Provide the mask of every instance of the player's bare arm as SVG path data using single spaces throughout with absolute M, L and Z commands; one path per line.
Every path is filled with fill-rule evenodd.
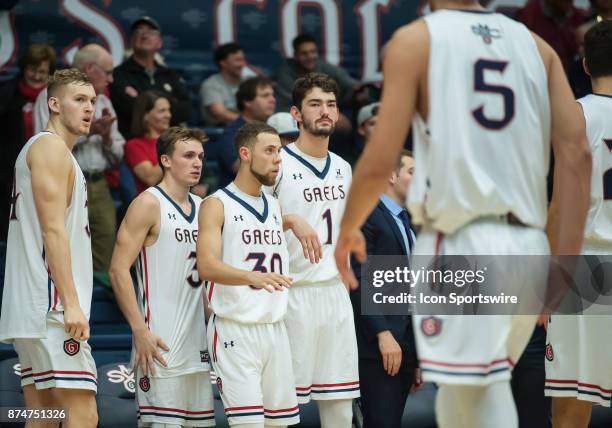
M 377 124 L 371 140 L 366 146 L 354 172 L 335 252 L 336 263 L 344 281 L 352 288 L 358 287 L 357 281 L 350 267 L 349 255 L 353 252 L 361 263 L 365 261 L 365 241 L 359 229 L 375 206 L 379 196 L 384 190 L 388 179 L 408 133 L 411 120 L 417 108 L 419 84 L 426 74 L 429 40 L 425 23 L 420 20 L 397 31 L 388 45 L 383 68 L 384 76 L 384 84 Z
M 70 153 L 67 148 L 65 143 L 58 135 L 42 136 L 32 145 L 27 154 L 27 163 L 32 175 L 32 189 L 38 217 L 40 223 L 44 246 L 50 271 L 64 309 L 64 320 L 66 332 L 73 338 L 77 340 L 87 340 L 90 334 L 89 323 L 80 306 L 72 275 L 70 245 L 65 225 L 65 215 L 71 199 L 75 178 L 75 172 Z
M 300 216 L 296 214 L 287 214 L 283 216 L 283 230 L 285 231 L 290 229 L 301 243 L 303 251 L 304 257 L 310 260 L 311 263 L 318 263 L 322 257 L 322 248 L 318 234 L 308 222 Z
M 291 286 L 292 278 L 272 272 L 265 273 L 234 268 L 222 261 L 222 231 L 224 220 L 224 210 L 222 202 L 216 198 L 212 197 L 205 200 L 202 204 L 199 212 L 198 221 L 197 260 L 198 272 L 201 280 L 213 281 L 227 285 L 234 285 L 238 286 L 247 284 L 257 288 L 264 288 L 269 292 L 280 291 Z
M 537 45 L 547 69 L 550 99 L 552 128 L 551 136 L 555 162 L 553 196 L 547 225 L 553 255 L 573 255 L 580 254 L 589 201 L 592 163 L 585 127 L 584 116 L 574 98 L 559 58 L 552 48 L 541 39 L 534 35 Z
M 129 324 L 133 334 L 135 351 L 134 360 L 134 370 L 139 367 L 145 376 L 155 373 L 155 360 L 165 368 L 167 365 L 159 350 L 169 351 L 167 345 L 156 335 L 149 330 L 139 310 L 130 272 L 130 268 L 136 259 L 142 247 L 150 245 L 156 241 L 160 225 L 160 208 L 158 200 L 153 196 L 144 192 L 133 201 L 120 227 L 113 253 L 109 274 L 114 294 L 121 310 Z

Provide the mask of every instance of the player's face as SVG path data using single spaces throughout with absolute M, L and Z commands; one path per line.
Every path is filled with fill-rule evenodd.
M 302 126 L 302 131 L 305 131 L 315 136 L 324 137 L 328 137 L 333 134 L 339 115 L 335 94 L 323 91 L 321 88 L 315 87 L 308 93 L 302 102 L 301 109 L 298 113 L 292 106 L 292 110 L 296 119 Z
M 176 181 L 190 187 L 199 183 L 203 167 L 204 152 L 202 144 L 199 140 L 192 139 L 178 141 L 175 143 L 174 150 L 170 156 L 166 155 L 160 157 L 166 171 L 172 175 Z
M 170 106 L 169 101 L 165 98 L 158 98 L 155 102 L 152 110 L 145 114 L 145 121 L 149 130 L 160 134 L 169 128 L 171 117 Z
M 257 138 L 257 141 L 252 148 L 251 153 L 250 171 L 258 180 L 263 186 L 270 186 L 274 185 L 280 170 L 281 157 L 280 156 L 281 142 L 278 135 L 265 133 L 260 133 Z
M 245 103 L 246 108 L 254 119 L 264 122 L 274 113 L 276 106 L 276 100 L 272 86 L 258 86 L 256 89 L 256 97 L 251 101 Z
M 58 113 L 62 124 L 71 134 L 80 136 L 89 134 L 90 127 L 95 109 L 96 95 L 92 85 L 90 84 L 70 84 L 60 89 L 57 97 L 52 97 L 49 101 L 49 105 L 54 113 Z
M 246 65 L 246 59 L 243 51 L 239 51 L 228 55 L 225 59 L 220 61 L 219 64 L 222 70 L 226 72 L 232 76 L 236 78 L 240 78 L 243 67 Z
M 312 42 L 307 42 L 301 44 L 298 48 L 294 54 L 294 58 L 297 63 L 305 70 L 309 72 L 315 71 L 317 66 L 318 58 L 318 49 L 316 44 Z
M 396 180 L 394 186 L 395 190 L 402 201 L 406 201 L 408 195 L 409 189 L 414 172 L 414 161 L 412 157 L 408 156 L 404 156 L 402 159 L 402 166 L 397 174 Z
M 162 48 L 162 40 L 160 31 L 153 28 L 144 23 L 137 26 L 132 33 L 132 46 L 135 51 L 154 53 L 158 51 Z

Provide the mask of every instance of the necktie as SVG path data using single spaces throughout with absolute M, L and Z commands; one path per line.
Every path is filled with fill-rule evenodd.
M 408 212 L 404 209 L 399 214 L 400 219 L 402 223 L 406 234 L 409 247 L 409 253 L 411 253 L 414 245 L 413 241 L 412 236 L 409 218 Z

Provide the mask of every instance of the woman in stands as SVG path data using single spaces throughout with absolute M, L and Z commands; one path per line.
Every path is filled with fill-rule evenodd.
M 139 95 L 135 102 L 132 123 L 132 133 L 136 136 L 128 141 L 125 147 L 125 161 L 135 175 L 136 189 L 138 195 L 145 189 L 158 183 L 163 175 L 157 159 L 156 144 L 157 139 L 169 126 L 171 118 L 170 103 L 167 97 L 163 93 L 155 91 L 146 91 Z

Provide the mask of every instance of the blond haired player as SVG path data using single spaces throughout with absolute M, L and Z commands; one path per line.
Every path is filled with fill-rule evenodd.
M 69 416 L 64 425 L 70 428 L 94 427 L 98 424 L 95 397 L 97 388 L 96 367 L 87 341 L 90 335 L 89 320 L 93 283 L 91 245 L 88 222 L 86 182 L 81 170 L 71 151 L 78 137 L 88 134 L 95 107 L 96 96 L 93 86 L 83 73 L 75 69 L 56 71 L 48 83 L 48 105 L 50 117 L 46 130 L 35 135 L 26 142 L 16 161 L 8 240 L 6 270 L 0 324 L 0 341 L 13 343 L 20 361 L 25 403 L 28 408 L 57 407 L 65 409 Z
M 431 0 L 433 13 L 397 31 L 387 48 L 384 65 L 385 83 L 376 130 L 358 165 L 337 245 L 336 260 L 345 278 L 355 287 L 347 256 L 352 252 L 363 262 L 365 246 L 359 228 L 381 192 L 414 117 L 415 176 L 408 201 L 413 222 L 423 226 L 415 247 L 415 254 L 548 255 L 549 247 L 545 233 L 547 205 L 546 182 L 551 141 L 556 158 L 555 185 L 564 190 L 553 195 L 561 213 L 552 227 L 556 236 L 552 254 L 579 254 L 588 203 L 591 160 L 582 117 L 574 100 L 559 59 L 550 47 L 521 24 L 483 9 L 477 1 Z M 522 315 L 415 317 L 414 327 L 423 379 L 440 385 L 435 408 L 440 427 L 517 427 L 518 420 L 509 383 L 512 368 L 530 338 L 538 316 Z M 527 293 L 539 283 L 516 268 L 505 287 Z M 516 259 L 499 259 L 503 264 Z
M 139 425 L 160 428 L 167 426 L 214 426 L 214 410 L 210 376 L 210 367 L 206 341 L 203 285 L 197 273 L 195 252 L 198 233 L 197 220 L 201 199 L 189 192 L 191 187 L 198 184 L 202 172 L 204 152 L 202 144 L 206 138 L 200 130 L 172 127 L 163 133 L 157 140 L 157 157 L 164 174 L 161 182 L 141 193 L 131 204 L 120 228 L 111 263 L 110 276 L 116 298 L 132 330 L 134 341 L 133 352 Z M 136 260 L 140 309 L 137 302 L 129 269 Z

